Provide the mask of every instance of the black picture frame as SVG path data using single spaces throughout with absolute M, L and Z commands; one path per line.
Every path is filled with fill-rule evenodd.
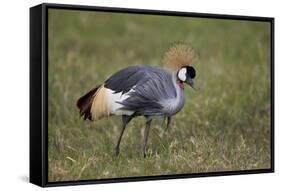
M 56 4 L 45 4 L 45 3 L 30 8 L 30 182 L 39 186 L 45 187 L 71 185 L 93 184 L 100 183 L 139 181 L 166 179 L 187 178 L 214 176 L 220 176 L 246 174 L 265 173 L 274 172 L 274 18 L 266 17 L 260 17 L 233 15 L 211 14 L 168 11 L 135 9 L 104 7 Z M 259 21 L 269 22 L 271 27 L 271 55 L 271 71 L 271 140 L 270 144 L 271 148 L 271 168 L 266 169 L 235 171 L 219 172 L 213 172 L 190 174 L 153 176 L 141 177 L 134 177 L 110 179 L 84 180 L 74 181 L 48 182 L 48 149 L 48 129 L 47 125 L 48 119 L 48 100 L 47 98 L 48 92 L 48 16 L 48 9 L 61 9 L 85 11 L 95 11 L 121 13 L 127 13 L 170 16 L 206 18 L 240 20 Z

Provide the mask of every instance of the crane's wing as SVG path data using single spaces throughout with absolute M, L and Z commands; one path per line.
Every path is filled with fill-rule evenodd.
M 128 92 L 128 98 L 119 103 L 123 105 L 123 109 L 134 111 L 136 115 L 159 116 L 165 115 L 163 108 L 163 100 L 167 100 L 176 97 L 176 91 L 172 81 L 172 77 L 171 74 L 164 70 L 150 67 L 146 67 L 142 70 L 146 71 L 144 75 L 143 72 L 140 72 L 140 80 L 132 86 L 132 91 Z
M 147 72 L 147 67 L 141 66 L 131 66 L 117 72 L 107 79 L 104 84 L 105 87 L 110 89 L 114 91 L 117 93 L 122 92 L 122 94 L 124 94 L 128 92 L 135 86 L 142 81 L 145 81 L 146 78 L 148 73 Z

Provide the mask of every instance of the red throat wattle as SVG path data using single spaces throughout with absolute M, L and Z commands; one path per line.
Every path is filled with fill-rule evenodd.
M 182 90 L 184 90 L 184 83 L 178 80 L 177 79 L 177 83 Z

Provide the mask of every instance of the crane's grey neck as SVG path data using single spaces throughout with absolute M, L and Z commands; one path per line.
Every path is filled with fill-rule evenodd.
M 173 72 L 172 74 L 172 78 L 173 84 L 176 90 L 176 97 L 183 97 L 184 98 L 185 93 L 184 92 L 180 87 L 178 84 L 178 79 L 179 81 L 177 74 L 177 72 Z
M 185 103 L 185 95 L 184 90 L 181 89 L 177 82 L 178 78 L 177 76 L 177 72 L 173 72 L 172 74 L 171 72 L 171 76 L 174 88 L 174 95 L 176 95 L 172 98 L 163 100 L 162 101 L 161 105 L 163 106 L 165 111 L 167 115 L 167 116 L 171 116 L 175 114 L 180 111 L 183 107 Z

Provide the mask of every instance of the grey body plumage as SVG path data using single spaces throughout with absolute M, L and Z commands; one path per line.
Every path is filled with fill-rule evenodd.
M 155 68 L 146 66 L 131 66 L 120 71 L 115 74 L 106 81 L 105 87 L 112 89 L 117 93 L 121 90 L 124 94 L 130 90 L 133 90 L 128 93 L 129 97 L 123 101 L 118 103 L 123 105 L 123 109 L 133 111 L 135 116 L 148 116 L 152 117 L 161 116 L 171 116 L 179 111 L 184 105 L 184 93 L 176 83 L 176 74 L 159 68 Z M 114 81 L 114 84 L 110 83 Z

